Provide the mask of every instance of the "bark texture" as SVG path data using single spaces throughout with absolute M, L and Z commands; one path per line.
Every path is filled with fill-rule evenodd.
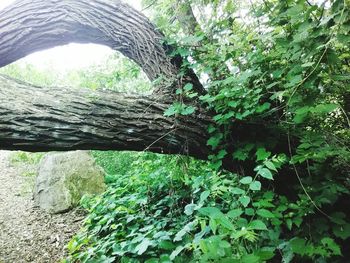
M 110 150 L 120 150 L 151 151 L 160 153 L 181 154 L 187 154 L 196 158 L 205 159 L 210 151 L 206 145 L 208 137 L 206 131 L 211 118 L 198 108 L 195 116 L 171 118 L 163 116 L 164 111 L 170 106 L 171 102 L 168 98 L 159 96 L 124 95 L 120 93 L 109 91 L 92 91 L 87 89 L 79 90 L 61 88 L 41 88 L 0 75 L 0 148 L 11 150 L 41 151 L 89 149 Z
M 93 43 L 105 45 L 120 52 L 137 63 L 152 81 L 160 77 L 171 81 L 175 78 L 178 70 L 166 53 L 166 48 L 162 43 L 164 37 L 146 17 L 128 5 L 118 0 L 111 1 L 101 0 L 20 0 L 0 12 L 0 68 L 34 52 L 73 42 L 80 43 Z
M 162 44 L 163 36 L 146 17 L 126 4 L 118 0 L 20 0 L 0 12 L 0 67 L 11 63 L 33 52 L 73 42 L 80 43 L 94 43 L 108 46 L 120 52 L 140 65 L 151 81 L 163 77 L 161 84 L 158 88 L 164 91 L 152 96 L 126 95 L 109 91 L 76 90 L 65 88 L 51 88 L 39 87 L 15 80 L 5 76 L 0 76 L 0 149 L 36 151 L 71 150 L 83 149 L 152 151 L 161 153 L 186 154 L 204 160 L 210 152 L 206 144 L 208 137 L 207 126 L 212 118 L 197 105 L 196 113 L 192 116 L 179 116 L 175 118 L 164 117 L 164 111 L 173 103 L 175 87 L 185 82 L 192 82 L 199 93 L 205 92 L 193 71 L 188 71 L 186 76 L 178 78 L 181 60 L 172 59 L 167 54 L 170 48 Z

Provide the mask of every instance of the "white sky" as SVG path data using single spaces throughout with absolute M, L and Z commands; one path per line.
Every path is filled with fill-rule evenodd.
M 100 62 L 105 58 L 113 53 L 114 51 L 108 47 L 99 45 L 91 44 L 68 44 L 70 45 L 61 46 L 46 50 L 34 53 L 18 61 L 20 63 L 28 63 L 33 65 L 41 69 L 49 68 L 56 71 L 61 72 L 87 67 Z M 135 8 L 141 11 L 141 0 L 123 0 Z M 7 6 L 16 0 L 0 0 L 0 10 Z

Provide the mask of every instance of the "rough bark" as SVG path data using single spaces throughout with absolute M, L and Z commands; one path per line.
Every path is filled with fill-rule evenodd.
M 137 63 L 152 81 L 162 76 L 168 80 L 176 77 L 177 69 L 171 62 L 162 43 L 164 37 L 145 16 L 121 1 L 92 0 L 21 0 L 0 11 L 0 67 L 7 65 L 31 53 L 56 46 L 67 44 L 71 42 L 84 43 L 93 43 L 105 45 L 120 52 Z
M 143 15 L 121 1 L 95 0 L 20 0 L 0 12 L 0 67 L 11 63 L 33 52 L 73 42 L 80 43 L 95 43 L 105 45 L 119 51 L 140 65 L 151 80 L 161 78 L 165 79 L 160 87 L 165 91 L 152 96 L 126 95 L 109 91 L 76 90 L 64 88 L 52 88 L 38 87 L 0 75 L 0 149 L 36 151 L 71 150 L 83 149 L 151 151 L 160 153 L 185 154 L 204 160 L 210 152 L 206 144 L 208 137 L 206 130 L 211 117 L 197 106 L 196 114 L 192 116 L 179 116 L 175 118 L 164 117 L 163 113 L 173 102 L 174 85 L 182 85 L 183 81 L 194 83 L 196 90 L 203 94 L 203 89 L 194 73 L 189 70 L 187 76 L 177 79 L 181 61 L 170 58 L 167 53 L 169 47 L 162 44 L 163 35 Z
M 0 149 L 35 151 L 70 150 L 84 149 L 152 151 L 161 153 L 184 154 L 203 159 L 207 157 L 209 150 L 206 145 L 208 137 L 206 131 L 211 118 L 198 108 L 194 116 L 171 118 L 163 116 L 164 112 L 171 104 L 168 98 L 159 96 L 124 95 L 120 93 L 109 91 L 94 91 L 86 89 L 48 88 L 41 88 L 0 75 Z

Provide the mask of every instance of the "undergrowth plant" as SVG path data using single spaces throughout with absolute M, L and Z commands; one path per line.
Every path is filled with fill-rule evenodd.
M 168 42 L 178 47 L 172 54 L 183 56 L 185 68 L 190 67 L 201 77 L 208 93 L 198 98 L 209 109 L 215 113 L 213 124 L 208 129 L 210 136 L 207 144 L 213 150 L 208 162 L 196 161 L 186 157 L 120 153 L 115 160 L 105 153 L 96 153 L 97 160 L 110 173 L 108 191 L 95 199 L 81 201 L 89 213 L 83 228 L 68 244 L 70 255 L 66 262 L 283 262 L 345 262 L 350 258 L 349 183 L 350 160 L 349 141 L 350 82 L 349 51 L 350 13 L 349 2 L 345 0 L 326 1 L 276 0 L 252 1 L 217 1 L 193 0 L 179 1 L 181 9 L 192 7 L 197 18 L 196 31 L 189 35 L 179 20 L 179 6 L 170 1 L 151 1 L 159 26 L 168 36 Z M 191 115 L 196 110 L 179 99 L 165 112 L 164 116 Z M 197 97 L 188 83 L 176 92 L 178 96 Z M 229 172 L 222 169 L 223 162 L 231 160 L 237 168 Z M 240 136 L 236 132 L 242 122 L 253 127 Z M 257 124 L 264 129 L 255 130 Z

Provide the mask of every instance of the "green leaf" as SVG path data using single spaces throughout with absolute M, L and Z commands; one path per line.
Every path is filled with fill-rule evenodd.
M 182 88 L 187 92 L 191 90 L 192 90 L 193 86 L 193 84 L 191 83 L 186 83 L 186 85 Z
M 264 164 L 267 168 L 276 172 L 277 172 L 277 170 L 274 164 L 270 161 L 265 161 Z
M 272 180 L 273 180 L 273 176 L 270 170 L 266 168 L 262 168 L 258 170 L 258 174 L 267 179 Z
M 185 248 L 184 246 L 179 246 L 171 253 L 170 258 L 170 260 L 174 260 Z
M 227 214 L 227 216 L 231 218 L 236 218 L 240 216 L 242 213 L 243 215 L 243 210 L 239 208 L 240 209 L 236 209 L 230 210 Z
M 159 248 L 166 250 L 172 250 L 176 247 L 171 241 L 165 240 L 163 240 L 159 242 Z
M 253 221 L 249 223 L 248 227 L 249 229 L 258 230 L 267 230 L 267 227 L 263 221 L 259 220 L 253 220 Z
M 267 152 L 265 148 L 258 148 L 257 153 L 256 151 L 257 161 L 259 161 L 264 160 L 268 158 L 271 154 L 271 152 Z
M 227 154 L 227 151 L 224 149 L 222 149 L 222 151 L 221 149 L 217 155 L 218 160 L 219 159 L 223 159 Z
M 214 207 L 203 207 L 199 209 L 198 212 L 203 215 L 216 219 L 221 217 L 222 215 L 223 217 L 223 214 L 218 208 Z
M 253 178 L 250 176 L 245 176 L 247 177 L 243 177 L 240 181 L 240 183 L 245 184 L 250 184 L 252 182 Z
M 338 105 L 336 104 L 320 104 L 318 105 L 312 109 L 313 114 L 314 113 L 318 113 L 323 114 L 328 113 L 338 108 Z
M 196 204 L 189 204 L 185 206 L 184 213 L 187 215 L 192 215 L 194 211 L 197 206 Z
M 264 209 L 258 209 L 257 212 L 258 215 L 262 217 L 271 218 L 275 218 L 275 215 L 268 210 Z
M 194 113 L 196 108 L 192 106 L 188 106 L 184 108 L 183 108 L 180 113 L 182 115 L 189 115 L 193 113 Z
M 298 254 L 303 255 L 305 254 L 306 240 L 305 240 L 301 238 L 296 237 L 289 241 L 289 243 L 293 252 Z
M 164 116 L 170 116 L 174 115 L 178 112 L 177 108 L 173 105 L 172 105 L 164 112 Z
M 339 245 L 335 243 L 335 242 L 332 238 L 326 237 L 324 237 L 321 241 L 321 243 L 325 246 L 330 250 L 332 251 L 333 255 L 341 255 L 341 251 Z
M 192 222 L 190 222 L 183 227 L 175 236 L 174 241 L 181 241 L 183 237 L 184 236 L 193 229 L 196 224 L 196 222 L 194 221 Z
M 337 225 L 333 227 L 333 232 L 335 236 L 340 238 L 344 240 L 350 237 L 350 224 L 346 224 L 344 225 Z
M 249 263 L 260 263 L 261 261 L 260 262 L 260 257 L 256 255 L 252 254 L 246 254 L 248 255 L 243 255 L 240 262 Z
M 251 200 L 250 197 L 246 196 L 242 196 L 237 200 L 245 207 L 247 207 Z
M 264 104 L 257 107 L 256 110 L 257 113 L 261 113 L 270 108 L 271 104 L 267 102 L 264 103 Z
M 222 133 L 218 133 L 218 134 L 213 135 L 215 136 L 210 137 L 207 143 L 207 145 L 212 146 L 212 149 L 214 149 L 218 146 L 220 142 L 223 137 L 223 134 Z
M 238 195 L 245 194 L 245 191 L 242 189 L 235 187 L 233 188 L 232 188 L 231 192 L 234 194 Z
M 135 249 L 138 255 L 141 255 L 146 251 L 149 246 L 153 244 L 154 243 L 147 238 L 144 238 L 140 244 L 136 246 L 136 248 Z
M 207 190 L 203 192 L 202 192 L 200 196 L 200 203 L 203 203 L 206 199 L 207 201 L 208 196 L 209 198 L 210 193 L 211 192 Z
M 261 183 L 259 181 L 255 181 L 251 183 L 249 187 L 250 189 L 250 190 L 254 191 L 258 191 L 261 190 Z

